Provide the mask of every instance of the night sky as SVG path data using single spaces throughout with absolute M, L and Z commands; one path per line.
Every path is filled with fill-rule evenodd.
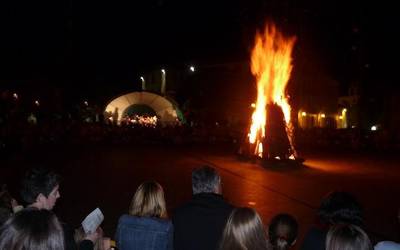
M 92 88 L 101 84 L 113 83 L 121 86 L 129 82 L 136 81 L 142 72 L 170 65 L 184 65 L 192 63 L 199 66 L 215 63 L 235 62 L 248 60 L 256 29 L 262 28 L 267 20 L 273 20 L 286 34 L 298 36 L 295 51 L 295 61 L 308 61 L 311 66 L 315 65 L 328 76 L 346 86 L 355 78 L 360 79 L 368 85 L 385 84 L 392 86 L 397 80 L 399 30 L 394 4 L 378 1 L 368 4 L 364 1 L 291 1 L 284 0 L 268 1 L 220 1 L 216 0 L 190 1 L 149 0 L 143 1 L 52 1 L 2 1 L 0 5 L 0 80 L 3 86 L 24 85 L 49 85 Z

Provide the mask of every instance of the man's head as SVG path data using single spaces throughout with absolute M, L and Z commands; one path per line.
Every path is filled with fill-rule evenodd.
M 51 171 L 41 168 L 36 168 L 27 172 L 25 176 L 22 181 L 21 196 L 24 201 L 29 205 L 42 209 L 52 210 L 57 200 L 60 196 L 58 189 L 60 179 L 58 175 Z
M 221 184 L 221 179 L 216 170 L 215 169 L 208 166 L 203 166 L 203 167 L 193 170 L 192 175 L 192 186 L 193 194 L 206 193 L 215 193 L 220 194 L 222 193 Z
M 322 199 L 318 213 L 320 218 L 322 222 L 329 224 L 335 224 L 344 223 L 353 224 L 359 226 L 363 226 L 363 219 L 362 208 L 361 206 L 354 196 L 348 193 L 344 192 L 335 191 L 330 193 L 324 198 Z

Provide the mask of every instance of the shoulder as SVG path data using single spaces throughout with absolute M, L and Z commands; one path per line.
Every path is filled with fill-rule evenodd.
M 375 245 L 374 249 L 377 250 L 400 250 L 400 244 L 395 242 L 389 241 L 382 241 Z

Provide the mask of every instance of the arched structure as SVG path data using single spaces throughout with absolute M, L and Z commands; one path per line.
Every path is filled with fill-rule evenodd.
M 116 119 L 118 124 L 125 115 L 132 112 L 132 108 L 141 107 L 140 109 L 143 110 L 143 106 L 147 107 L 149 110 L 153 110 L 159 119 L 159 122 L 163 124 L 174 123 L 181 118 L 177 116 L 181 113 L 177 106 L 167 99 L 159 95 L 152 93 L 142 91 L 144 92 L 132 92 L 118 97 L 113 100 L 106 106 L 105 113 L 115 121 Z

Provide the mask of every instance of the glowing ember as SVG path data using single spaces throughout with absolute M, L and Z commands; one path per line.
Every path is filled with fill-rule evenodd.
M 292 69 L 291 60 L 291 54 L 295 41 L 295 37 L 286 38 L 278 31 L 274 25 L 267 25 L 264 34 L 257 33 L 255 41 L 255 45 L 252 51 L 251 58 L 251 70 L 257 81 L 257 99 L 255 105 L 255 109 L 252 115 L 250 130 L 248 135 L 249 141 L 254 149 L 253 154 L 263 158 L 269 148 L 268 141 L 265 141 L 266 135 L 266 125 L 270 118 L 267 119 L 267 105 L 276 105 L 280 107 L 283 113 L 286 133 L 289 141 L 290 146 L 289 153 L 286 157 L 292 159 L 296 157 L 296 154 L 293 143 L 293 127 L 291 121 L 291 110 L 286 93 L 286 87 L 289 80 Z M 271 131 L 267 131 L 269 134 Z

